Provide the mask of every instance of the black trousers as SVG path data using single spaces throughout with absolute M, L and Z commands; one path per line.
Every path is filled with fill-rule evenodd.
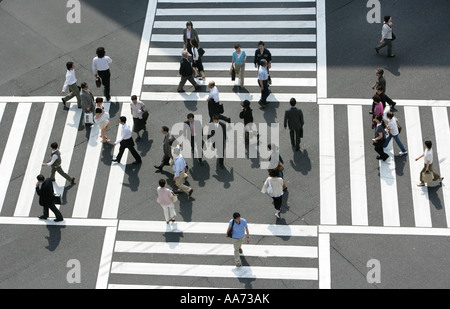
M 105 96 L 107 101 L 109 101 L 111 97 L 110 94 L 110 84 L 111 74 L 109 69 L 105 71 L 98 71 L 98 74 L 102 81 L 102 83 L 104 86 L 104 96 Z
M 274 206 L 277 211 L 280 211 L 281 210 L 282 202 L 282 196 L 278 197 L 272 197 L 274 202 Z
M 142 162 L 142 160 L 140 156 L 134 147 L 136 145 L 135 144 L 132 138 L 131 138 L 127 140 L 123 140 L 120 144 L 120 147 L 119 152 L 116 158 L 116 159 L 120 164 L 120 162 L 125 150 L 128 149 L 133 156 L 135 158 L 136 162 Z
M 63 219 L 63 217 L 61 213 L 58 209 L 53 203 L 52 205 L 44 206 L 43 207 L 43 216 L 47 218 L 49 217 L 49 209 L 53 212 L 58 220 Z
M 291 129 L 290 131 L 291 145 L 296 147 L 297 148 L 301 147 L 300 146 L 302 134 L 302 129 Z
M 384 152 L 384 141 L 386 140 L 381 140 L 377 142 L 379 143 L 374 143 L 375 150 L 378 154 L 382 160 L 385 160 L 389 158 L 389 155 Z

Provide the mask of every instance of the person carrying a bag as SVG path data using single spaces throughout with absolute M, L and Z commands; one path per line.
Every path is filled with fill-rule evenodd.
M 437 173 L 433 170 L 433 159 L 432 142 L 430 141 L 425 141 L 425 146 L 426 148 L 423 154 L 414 161 L 416 161 L 421 160 L 419 159 L 424 158 L 425 165 L 420 174 L 420 182 L 417 186 L 421 187 L 425 186 L 425 183 L 428 183 L 439 180 L 439 181 L 441 185 L 444 178 L 442 177 Z
M 273 199 L 276 212 L 275 215 L 280 220 L 280 214 L 282 203 L 284 181 L 279 175 L 279 171 L 276 169 L 270 170 L 269 175 L 265 182 L 261 192 L 264 194 L 268 194 Z
M 166 188 L 166 182 L 164 179 L 160 179 L 162 180 L 159 180 L 159 186 L 157 189 L 158 196 L 157 201 L 159 203 L 163 210 L 166 222 L 168 224 L 175 221 L 176 211 L 175 213 L 174 203 L 179 200 L 172 190 Z
M 234 250 L 234 255 L 236 267 L 241 267 L 242 265 L 240 256 L 243 252 L 242 247 L 243 242 L 245 238 L 245 234 L 247 234 L 247 244 L 250 244 L 250 239 L 248 225 L 246 220 L 243 217 L 242 219 L 240 214 L 236 212 L 233 214 L 233 218 L 234 219 L 230 220 L 226 234 L 226 237 L 232 239 Z

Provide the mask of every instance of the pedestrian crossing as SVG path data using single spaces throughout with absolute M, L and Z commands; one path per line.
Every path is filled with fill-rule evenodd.
M 292 97 L 296 97 L 298 101 L 315 103 L 317 99 L 316 20 L 316 1 L 283 1 L 279 2 L 265 1 L 263 7 L 255 7 L 255 1 L 245 1 L 247 0 L 216 2 L 195 1 L 158 1 L 154 21 L 142 93 L 141 98 L 147 102 L 191 102 L 204 101 L 208 95 L 207 82 L 214 80 L 220 92 L 220 100 L 226 105 L 246 100 L 257 102 L 261 96 L 257 81 L 257 71 L 253 64 L 254 54 L 259 41 L 264 41 L 266 47 L 271 51 L 273 60 L 271 71 L 272 85 L 272 93 L 268 99 L 269 102 L 289 102 Z M 203 87 L 201 92 L 193 92 L 190 84 L 185 85 L 187 93 L 178 93 L 177 89 L 180 79 L 178 73 L 183 45 L 183 31 L 187 21 L 192 21 L 199 35 L 201 46 L 206 52 L 202 59 L 207 81 L 196 81 Z M 236 43 L 240 44 L 247 56 L 245 89 L 236 88 L 239 84 L 239 78 L 231 82 L 230 71 L 232 54 Z
M 319 105 L 320 129 L 320 147 L 321 225 L 370 226 L 436 228 L 450 228 L 450 220 L 449 187 L 444 179 L 441 187 L 438 183 L 432 183 L 425 187 L 418 187 L 420 173 L 424 165 L 423 160 L 415 161 L 424 151 L 424 141 L 431 140 L 434 145 L 434 158 L 433 169 L 439 172 L 442 177 L 446 177 L 449 167 L 448 160 L 450 153 L 448 142 L 450 136 L 449 115 L 448 107 L 411 106 L 397 107 L 399 111 L 395 114 L 403 128 L 400 139 L 408 150 L 408 156 L 399 156 L 399 149 L 393 140 L 385 150 L 389 155 L 389 159 L 385 162 L 378 161 L 371 141 L 374 137 L 374 131 L 371 127 L 370 107 L 366 105 L 334 105 L 323 102 Z
M 164 222 L 138 221 L 123 221 L 119 222 L 111 263 L 111 271 L 108 282 L 108 289 L 128 288 L 149 289 L 174 289 L 186 287 L 193 288 L 255 288 L 266 281 L 278 280 L 274 287 L 284 280 L 284 285 L 294 288 L 307 287 L 318 287 L 318 236 L 317 227 L 303 226 L 286 226 L 255 224 L 249 224 L 251 243 L 243 245 L 243 267 L 234 267 L 233 246 L 230 240 L 225 237 L 224 232 L 227 228 L 227 223 L 177 222 L 168 225 Z M 177 285 L 166 286 L 168 278 L 176 278 Z M 178 259 L 171 259 L 174 255 L 183 257 L 182 262 Z M 202 234 L 202 243 L 194 242 Z M 283 245 L 288 240 L 292 245 Z M 129 278 L 130 275 L 139 277 Z

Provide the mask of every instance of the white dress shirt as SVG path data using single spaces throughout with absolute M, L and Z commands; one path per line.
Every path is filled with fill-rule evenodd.
M 130 126 L 126 123 L 122 126 L 121 137 L 121 138 L 115 142 L 115 146 L 116 145 L 123 141 L 123 140 L 127 140 L 131 138 L 132 136 L 132 132 Z
M 77 80 L 75 74 L 75 70 L 68 70 L 66 74 L 66 79 L 63 87 L 62 92 L 66 92 L 66 91 L 68 87 L 69 86 L 77 83 Z
M 215 87 L 211 89 L 209 94 L 208 101 L 211 99 L 214 99 L 215 103 L 219 103 L 220 101 L 219 96 L 219 92 L 217 87 L 215 85 Z
M 112 62 L 112 59 L 108 56 L 103 56 L 105 57 L 101 58 L 96 57 L 93 59 L 92 68 L 94 75 L 97 75 L 98 71 L 105 71 L 109 69 L 109 64 L 113 63 Z

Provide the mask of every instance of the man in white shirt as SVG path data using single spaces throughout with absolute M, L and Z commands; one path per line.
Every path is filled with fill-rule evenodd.
M 77 80 L 75 74 L 75 66 L 73 62 L 67 62 L 66 65 L 67 70 L 66 77 L 66 78 L 62 91 L 63 96 L 69 87 L 70 92 L 66 97 L 62 98 L 62 102 L 66 108 L 66 102 L 73 98 L 74 97 L 78 98 L 77 99 L 78 108 L 82 108 L 81 103 L 81 98 L 79 89 L 77 84 Z
M 51 168 L 51 173 L 50 180 L 55 183 L 55 173 L 57 172 L 68 181 L 73 185 L 75 182 L 75 178 L 70 176 L 62 170 L 61 165 L 62 162 L 60 150 L 59 152 L 58 148 L 58 144 L 55 142 L 51 144 L 51 161 L 47 163 L 43 163 L 42 166 L 50 166 Z
M 227 117 L 223 116 L 224 111 L 223 107 L 224 106 L 220 104 L 219 93 L 218 89 L 214 81 L 211 81 L 208 86 L 210 90 L 210 91 L 209 95 L 206 100 L 208 103 L 208 110 L 210 118 L 210 122 L 212 122 L 214 116 L 218 116 L 220 120 L 223 120 L 229 123 L 231 123 L 231 119 Z
M 129 149 L 130 153 L 132 154 L 136 161 L 132 164 L 134 165 L 141 164 L 142 160 L 140 156 L 134 147 L 136 145 L 135 144 L 132 138 L 132 132 L 130 126 L 125 122 L 127 122 L 127 118 L 123 116 L 121 116 L 119 121 L 122 126 L 121 137 L 121 138 L 114 143 L 114 146 L 120 144 L 120 149 L 116 159 L 112 160 L 112 162 L 120 163 L 122 157 L 125 150 L 125 149 Z
M 268 104 L 267 99 L 271 93 L 269 87 L 269 82 L 268 84 L 269 78 L 269 74 L 267 69 L 268 65 L 268 64 L 267 60 L 263 59 L 261 61 L 261 66 L 259 67 L 258 74 L 258 82 L 261 89 L 261 98 L 258 103 L 261 107 L 265 107 Z
M 175 148 L 173 151 L 173 155 L 174 165 L 173 167 L 175 172 L 173 180 L 175 181 L 175 185 L 179 188 L 178 189 L 175 193 L 187 193 L 190 198 L 193 192 L 193 189 L 185 185 L 184 182 L 187 177 L 186 171 L 185 170 L 187 165 L 184 158 L 181 154 L 180 148 Z
M 393 25 L 391 16 L 388 15 L 384 17 L 384 23 L 382 29 L 382 38 L 377 47 L 375 48 L 377 53 L 378 54 L 381 49 L 387 46 L 387 49 L 388 57 L 395 57 L 395 56 L 392 52 L 392 43 L 395 38 L 395 35 L 393 34 L 392 25 Z

